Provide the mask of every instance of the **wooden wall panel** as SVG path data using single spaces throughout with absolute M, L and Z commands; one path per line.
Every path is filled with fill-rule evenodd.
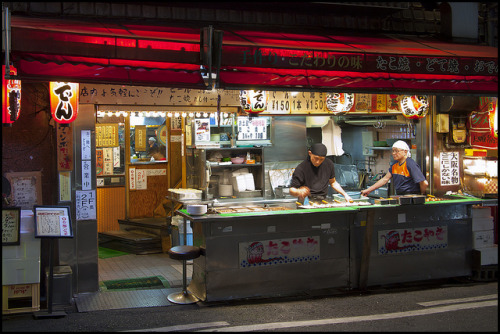
M 167 213 L 164 209 L 164 204 L 166 204 L 166 197 L 168 193 L 169 184 L 167 175 L 160 175 L 156 176 L 147 176 L 147 189 L 141 190 L 129 190 L 129 219 L 153 217 L 166 217 Z M 150 164 L 152 165 L 133 166 L 137 169 L 167 169 L 167 164 Z
M 98 232 L 115 231 L 119 229 L 118 219 L 125 219 L 126 214 L 125 207 L 126 202 L 125 195 L 125 187 L 109 187 L 107 188 L 97 188 L 97 220 Z

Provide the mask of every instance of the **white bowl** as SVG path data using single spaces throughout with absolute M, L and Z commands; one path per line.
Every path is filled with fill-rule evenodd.
M 187 210 L 188 214 L 193 215 L 202 215 L 206 213 L 207 211 L 207 205 L 205 204 L 192 204 L 187 206 Z

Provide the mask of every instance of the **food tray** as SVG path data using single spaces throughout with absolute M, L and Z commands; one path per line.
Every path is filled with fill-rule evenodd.
M 370 198 L 369 200 L 372 204 L 387 205 L 398 204 L 398 200 L 393 198 Z
M 413 204 L 425 204 L 425 202 L 426 196 L 420 195 L 411 195 L 412 203 Z
M 202 196 L 202 191 L 200 190 L 189 188 L 183 188 L 175 189 L 171 188 L 169 189 L 168 189 L 171 195 L 172 199 L 180 201 L 191 200 L 201 200 Z

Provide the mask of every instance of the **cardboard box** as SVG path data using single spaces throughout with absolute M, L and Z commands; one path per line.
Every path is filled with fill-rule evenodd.
M 473 218 L 472 221 L 472 231 L 480 231 L 493 230 L 494 228 L 494 224 L 493 219 L 494 218 L 491 217 L 487 218 Z
M 473 207 L 472 210 L 472 217 L 473 219 L 478 218 L 490 218 L 491 216 L 491 209 L 488 207 Z
M 473 258 L 473 267 L 477 269 L 481 266 L 490 265 L 497 265 L 498 263 L 498 246 L 499 245 L 495 244 L 494 245 L 482 248 L 478 250 L 472 250 Z
M 484 247 L 488 247 L 493 245 L 494 243 L 494 233 L 493 229 L 488 231 L 477 231 L 472 233 L 473 235 L 473 248 L 476 249 L 480 249 Z

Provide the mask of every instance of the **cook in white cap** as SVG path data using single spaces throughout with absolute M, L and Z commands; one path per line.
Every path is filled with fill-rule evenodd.
M 157 150 L 158 148 L 158 144 L 156 143 L 156 139 L 154 137 L 150 137 L 148 140 L 148 143 L 147 154 L 150 155 L 154 154 Z
M 332 160 L 326 159 L 327 151 L 327 147 L 321 143 L 314 143 L 308 150 L 308 157 L 295 168 L 290 185 L 289 191 L 290 195 L 298 197 L 299 202 L 303 202 L 306 197 L 310 196 L 316 199 L 323 199 L 327 196 L 329 183 L 332 188 L 344 196 L 346 201 L 353 202 L 352 198 L 347 194 L 336 180 L 334 166 Z
M 392 154 L 395 161 L 390 167 L 386 175 L 374 184 L 366 189 L 361 191 L 361 195 L 366 196 L 371 192 L 386 184 L 392 177 L 397 196 L 398 195 L 413 194 L 425 194 L 428 184 L 422 172 L 420 167 L 411 157 L 410 150 L 406 142 L 399 140 L 394 143 L 392 147 Z

